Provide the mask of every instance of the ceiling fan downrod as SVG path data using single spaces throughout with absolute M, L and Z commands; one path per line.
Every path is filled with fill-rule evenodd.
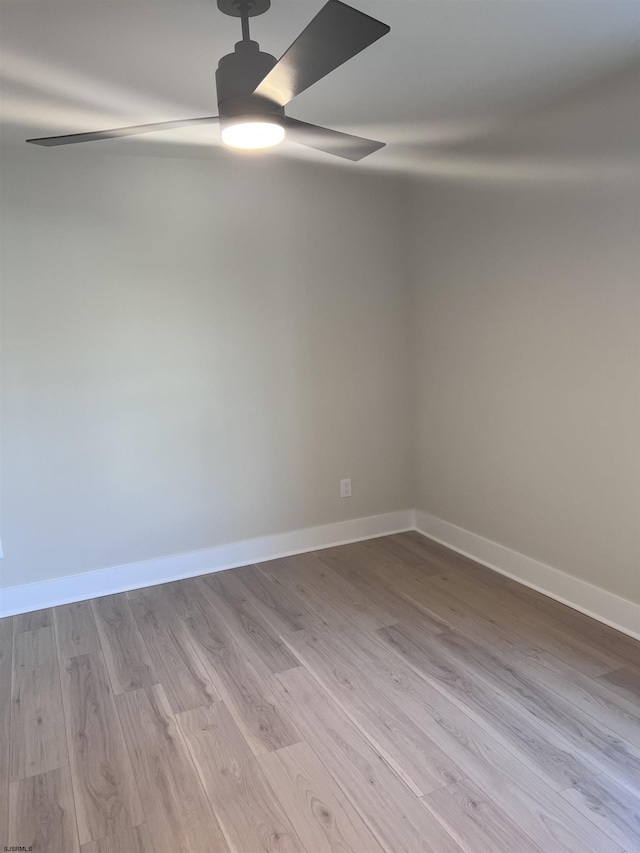
M 249 18 L 249 10 L 251 5 L 249 0 L 240 0 L 239 4 L 240 8 L 241 16 L 242 40 L 246 42 L 252 40 L 250 39 Z

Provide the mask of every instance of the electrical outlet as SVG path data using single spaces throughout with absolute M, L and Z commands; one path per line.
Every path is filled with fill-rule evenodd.
M 349 478 L 347 479 L 342 479 L 340 482 L 340 488 L 341 498 L 346 498 L 352 496 L 351 483 L 351 479 Z

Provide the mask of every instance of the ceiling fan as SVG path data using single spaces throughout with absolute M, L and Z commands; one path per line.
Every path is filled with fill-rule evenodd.
M 260 49 L 259 44 L 250 38 L 249 19 L 270 9 L 270 0 L 217 0 L 218 9 L 225 14 L 241 18 L 242 40 L 235 44 L 234 52 L 221 58 L 216 73 L 216 83 L 219 115 L 131 126 L 99 131 L 30 139 L 26 142 L 46 146 L 55 146 L 100 140 L 197 125 L 219 123 L 223 142 L 231 147 L 243 149 L 269 148 L 287 139 L 355 162 L 382 148 L 385 144 L 296 120 L 285 115 L 285 107 L 296 96 L 389 32 L 389 26 L 338 0 L 329 0 L 279 60 Z

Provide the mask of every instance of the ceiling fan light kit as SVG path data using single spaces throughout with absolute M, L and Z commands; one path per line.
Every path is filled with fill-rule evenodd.
M 261 82 L 277 63 L 276 57 L 260 50 L 259 43 L 250 39 L 249 18 L 267 11 L 270 6 L 270 0 L 218 0 L 218 8 L 226 14 L 241 18 L 243 40 L 235 44 L 234 52 L 221 58 L 216 73 L 216 84 L 222 141 L 231 147 L 243 149 L 260 149 L 275 146 L 285 139 L 284 119 L 284 109 L 268 100 L 252 94 Z
M 257 150 L 273 147 L 284 141 L 285 137 L 285 130 L 283 125 L 270 121 L 242 120 L 221 128 L 221 138 L 226 145 L 233 148 L 247 150 Z
M 275 146 L 285 139 L 284 117 L 284 109 L 273 102 L 252 93 L 277 63 L 276 57 L 260 50 L 259 44 L 249 38 L 248 17 L 243 17 L 243 40 L 235 44 L 234 52 L 221 58 L 216 73 L 216 84 L 222 141 L 231 147 L 243 149 L 261 149 Z M 219 8 L 230 6 L 229 0 L 219 0 Z M 246 4 L 232 3 L 233 8 Z
M 101 131 L 31 139 L 26 142 L 46 146 L 54 146 L 126 136 L 207 123 L 220 123 L 222 142 L 235 149 L 263 149 L 276 146 L 286 139 L 352 161 L 358 161 L 383 147 L 383 143 L 320 127 L 288 117 L 284 109 L 293 98 L 391 31 L 387 25 L 338 0 L 329 0 L 283 55 L 280 59 L 261 50 L 259 44 L 250 38 L 249 18 L 268 12 L 271 0 L 217 0 L 218 9 L 226 15 L 241 18 L 242 40 L 236 44 L 233 52 L 221 58 L 215 75 L 219 115 L 117 128 Z

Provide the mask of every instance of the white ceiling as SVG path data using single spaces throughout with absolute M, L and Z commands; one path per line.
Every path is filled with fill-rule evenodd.
M 640 9 L 638 0 L 349 0 L 353 5 L 391 25 L 391 33 L 295 99 L 287 111 L 293 117 L 387 141 L 388 147 L 357 166 L 408 164 L 425 153 L 477 138 L 573 90 L 587 86 L 633 61 L 638 56 Z M 140 0 L 0 0 L 0 139 L 3 145 L 22 144 L 27 136 L 51 135 L 216 113 L 214 74 L 219 56 L 230 52 L 239 35 L 239 21 L 219 14 L 215 0 L 171 2 Z M 220 147 L 215 126 L 92 143 L 92 152 L 197 157 L 238 157 Z M 268 51 L 279 56 L 321 6 L 324 0 L 272 0 L 271 11 L 252 21 L 252 36 Z M 305 149 L 287 143 L 276 156 L 305 156 Z M 316 160 L 338 160 L 314 153 Z

